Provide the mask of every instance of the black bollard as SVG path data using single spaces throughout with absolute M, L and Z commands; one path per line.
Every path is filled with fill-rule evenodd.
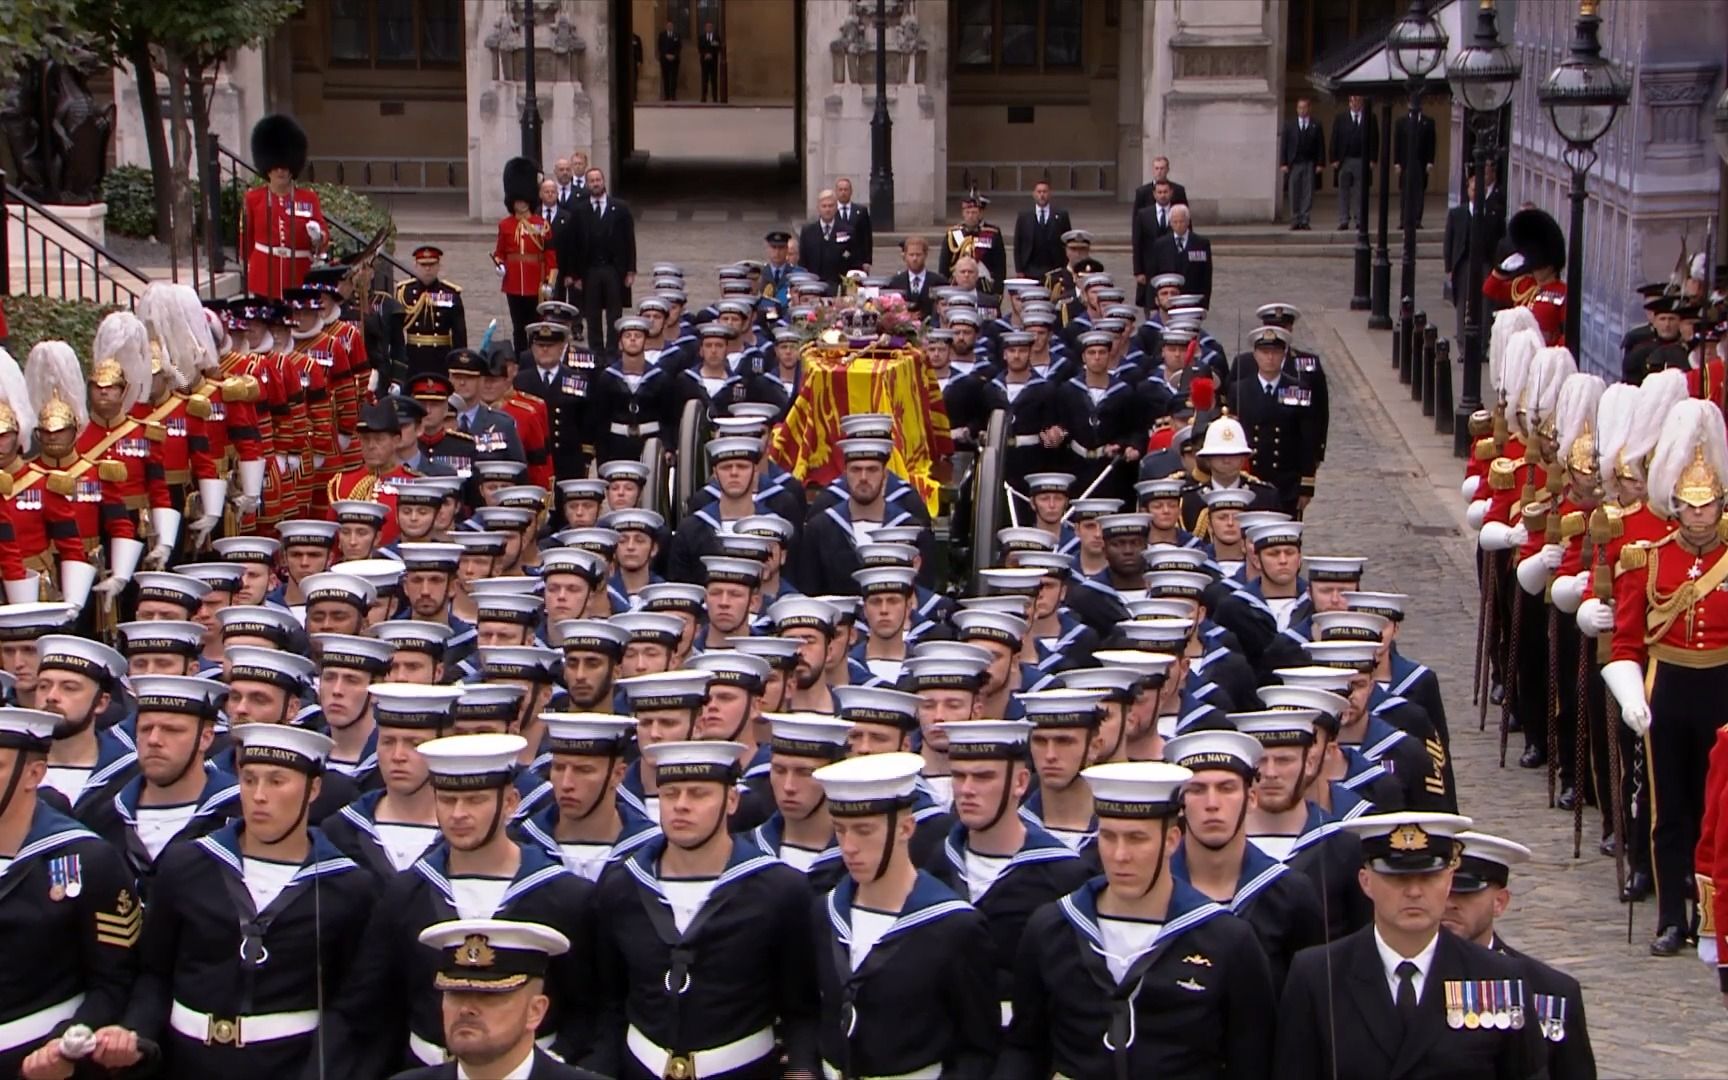
M 1433 416 L 1436 408 L 1435 381 L 1435 372 L 1437 364 L 1437 328 L 1430 323 L 1425 329 L 1421 354 L 1421 399 L 1424 416 Z
M 1434 366 L 1435 391 L 1434 412 L 1436 433 L 1452 435 L 1456 424 L 1451 361 L 1449 340 L 1443 338 L 1437 342 Z

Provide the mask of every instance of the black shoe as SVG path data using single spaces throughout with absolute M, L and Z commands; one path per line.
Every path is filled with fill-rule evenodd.
M 1676 925 L 1661 929 L 1649 946 L 1650 955 L 1661 957 L 1670 957 L 1678 955 L 1686 944 L 1686 936 L 1684 930 Z
M 1578 800 L 1578 794 L 1575 787 L 1567 787 L 1558 795 L 1557 802 L 1558 808 L 1564 811 L 1572 811 Z
M 1302 227 L 1299 223 L 1293 222 L 1290 226 L 1290 231 L 1300 231 Z
M 1337 231 L 1347 231 L 1351 229 L 1351 226 L 1349 222 L 1342 222 L 1337 227 Z
M 1494 683 L 1489 692 L 1489 698 L 1490 704 L 1499 705 L 1504 702 L 1505 694 L 1505 688 L 1503 683 Z
M 1599 850 L 1602 855 L 1609 857 L 1613 857 L 1619 852 L 1619 842 L 1617 837 L 1613 835 L 1608 835 L 1603 838 L 1599 845 Z
M 1526 747 L 1519 759 L 1519 765 L 1524 768 L 1529 769 L 1539 768 L 1545 765 L 1547 760 L 1545 752 L 1538 746 L 1532 745 Z
M 1649 897 L 1653 890 L 1653 879 L 1649 872 L 1640 870 L 1633 870 L 1629 874 L 1620 891 L 1620 898 L 1623 903 L 1629 903 L 1641 901 Z

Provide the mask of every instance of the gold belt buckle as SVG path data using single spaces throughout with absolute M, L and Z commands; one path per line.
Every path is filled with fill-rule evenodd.
M 694 1080 L 695 1072 L 691 1054 L 678 1054 L 669 1056 L 663 1075 L 663 1080 Z
M 209 1021 L 206 1044 L 229 1045 L 239 1048 L 243 1046 L 239 1019 L 227 1019 L 212 1017 Z

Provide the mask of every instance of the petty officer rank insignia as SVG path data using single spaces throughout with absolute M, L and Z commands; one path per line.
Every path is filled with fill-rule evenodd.
M 74 900 L 82 893 L 81 867 L 80 856 L 74 853 L 54 858 L 48 861 L 48 869 L 50 880 L 49 897 L 51 901 L 58 902 L 69 898 Z
M 1523 980 L 1465 980 L 1444 982 L 1447 1024 L 1454 1029 L 1483 1030 L 1521 1030 L 1525 1024 L 1525 991 Z
M 142 927 L 143 909 L 128 889 L 122 888 L 118 893 L 113 912 L 103 911 L 95 912 L 97 943 L 127 948 L 134 946 L 140 937 Z

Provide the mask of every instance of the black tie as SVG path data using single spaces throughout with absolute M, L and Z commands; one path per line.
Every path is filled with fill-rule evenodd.
M 1160 228 L 1166 228 L 1167 224 L 1166 211 L 1160 206 L 1159 213 L 1159 224 Z
M 1177 243 L 1179 251 L 1180 252 L 1185 254 L 1186 246 L 1186 237 L 1178 237 Z
M 1395 971 L 1399 981 L 1395 1002 L 1397 1012 L 1407 1031 L 1414 1027 L 1417 1014 L 1418 999 L 1414 981 L 1419 969 L 1413 962 L 1406 960 L 1398 964 Z

